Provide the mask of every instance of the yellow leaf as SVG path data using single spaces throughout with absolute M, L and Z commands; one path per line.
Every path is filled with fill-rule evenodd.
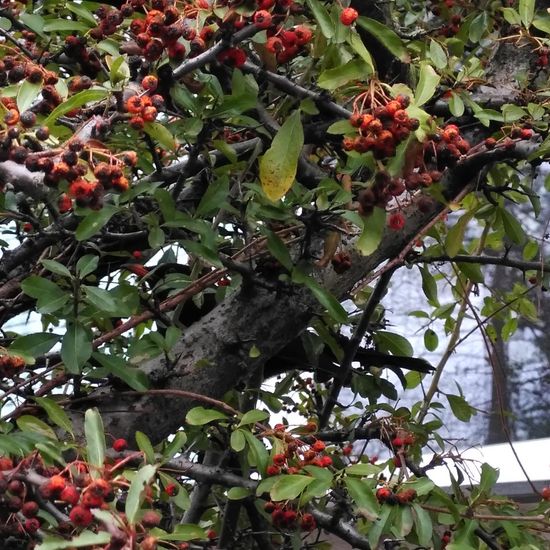
M 259 171 L 260 182 L 265 193 L 270 200 L 274 202 L 283 197 L 291 187 L 296 176 L 298 161 L 304 142 L 303 130 L 299 111 L 295 111 L 283 124 L 274 138 L 271 146 L 260 160 Z

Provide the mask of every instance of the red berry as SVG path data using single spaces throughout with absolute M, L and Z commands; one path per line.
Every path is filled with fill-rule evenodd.
M 26 532 L 32 534 L 37 532 L 40 528 L 40 521 L 36 518 L 29 518 L 25 520 L 24 527 Z
M 325 445 L 323 441 L 319 441 L 319 440 L 315 442 L 312 447 L 316 452 L 321 452 L 325 449 Z
M 353 24 L 356 20 L 358 17 L 358 12 L 354 9 L 350 7 L 343 9 L 340 15 L 340 20 L 345 26 L 349 26 Z
M 93 520 L 93 516 L 91 512 L 87 509 L 81 506 L 75 506 L 71 511 L 69 515 L 70 520 L 75 526 L 84 527 L 88 526 Z
M 165 489 L 164 489 L 167 495 L 168 494 L 170 496 L 175 496 L 178 492 L 178 488 L 176 484 L 171 483 L 171 484 L 166 485 Z
M 385 487 L 384 487 L 377 489 L 376 496 L 379 502 L 384 502 L 389 499 L 392 495 L 392 491 L 389 488 Z
M 24 232 L 28 232 L 32 231 L 33 227 L 31 223 L 27 222 L 23 224 L 23 230 Z
M 113 450 L 117 451 L 115 452 L 120 452 L 126 450 L 128 446 L 128 444 L 126 440 L 122 438 L 119 438 L 114 441 L 112 445 Z M 141 255 L 141 251 L 134 251 L 133 255 L 135 259 L 140 259 Z M 139 253 L 139 257 L 136 256 L 136 253 Z
M 260 29 L 266 29 L 271 26 L 272 22 L 272 18 L 271 13 L 265 10 L 259 10 L 254 13 L 253 20 L 254 24 Z
M 550 499 L 550 487 L 544 487 L 541 492 L 541 495 L 543 499 L 549 501 Z
M 273 465 L 269 465 L 266 469 L 266 472 L 268 476 L 274 476 L 279 474 L 280 472 L 280 468 L 277 466 Z
M 327 456 L 323 456 L 320 460 L 321 464 L 321 467 L 327 467 L 331 466 L 333 462 L 331 457 Z
M 207 531 L 207 537 L 209 540 L 213 540 L 213 539 L 217 538 L 217 534 L 215 530 L 210 529 L 210 530 Z
M 404 444 L 403 438 L 397 437 L 393 439 L 391 443 L 393 447 L 402 447 Z
M 149 91 L 155 91 L 158 85 L 158 80 L 155 76 L 151 75 L 148 75 L 143 78 L 141 83 L 143 88 Z
M 352 445 L 348 445 L 342 449 L 342 454 L 343 452 L 344 456 L 348 456 L 352 454 L 353 450 L 353 446 Z
M 79 501 L 80 495 L 78 491 L 75 486 L 71 485 L 67 485 L 63 490 L 60 495 L 60 500 L 69 504 L 75 505 Z
M 388 223 L 387 224 L 391 229 L 396 231 L 402 229 L 405 225 L 405 219 L 402 213 L 400 212 L 395 212 L 390 215 L 388 219 Z
M 286 462 L 286 456 L 283 454 L 276 454 L 273 458 L 273 464 L 277 466 L 283 466 Z
M 36 502 L 32 501 L 28 501 L 26 502 L 25 502 L 21 510 L 22 514 L 27 518 L 31 518 L 37 515 L 39 508 L 38 504 Z

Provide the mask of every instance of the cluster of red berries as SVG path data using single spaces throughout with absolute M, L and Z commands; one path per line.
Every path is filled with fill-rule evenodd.
M 99 54 L 93 49 L 87 47 L 87 37 L 81 36 L 70 35 L 66 37 L 64 51 L 67 56 L 79 63 L 82 74 L 86 76 L 89 81 L 89 77 L 95 77 L 101 70 L 101 64 Z M 91 35 L 93 38 L 93 31 L 96 29 L 92 29 Z
M 415 489 L 405 489 L 395 492 L 391 489 L 386 486 L 379 488 L 376 492 L 376 496 L 377 500 L 381 503 L 386 503 L 392 505 L 398 504 L 403 505 L 407 504 L 413 501 L 417 497 Z
M 410 105 L 410 98 L 400 95 L 396 99 L 388 101 L 384 104 L 372 104 L 369 112 L 365 112 L 362 108 L 354 112 L 350 119 L 350 124 L 357 129 L 358 135 L 354 137 L 346 136 L 343 141 L 343 150 L 364 153 L 372 151 L 376 159 L 382 159 L 394 156 L 397 145 L 407 138 L 411 132 L 419 128 L 419 119 L 410 118 L 405 109 Z M 370 98 L 365 97 L 365 103 Z M 356 105 L 359 103 L 356 98 Z
M 298 510 L 295 510 L 291 505 L 271 502 L 267 502 L 264 506 L 264 510 L 271 515 L 272 522 L 275 527 L 285 529 L 294 529 L 298 527 L 303 531 L 310 532 L 316 528 L 316 522 L 314 516 L 309 513 L 303 513 Z
M 126 101 L 124 106 L 126 111 L 131 115 L 129 122 L 130 126 L 137 130 L 142 130 L 146 122 L 152 122 L 157 118 L 158 110 L 163 108 L 164 102 L 162 95 L 152 93 L 157 89 L 158 83 L 158 79 L 153 75 L 146 75 L 143 79 L 141 84 L 146 93 L 131 95 Z
M 40 65 L 22 58 L 11 55 L 5 55 L 0 61 L 0 86 L 4 86 L 17 83 L 24 79 L 33 84 L 38 84 L 43 83 L 46 85 L 53 85 L 57 83 L 58 79 L 57 75 L 52 71 L 46 69 Z
M 0 355 L 0 378 L 12 378 L 20 372 L 22 371 L 25 366 L 25 361 L 21 357 L 13 355 Z
M 415 443 L 415 436 L 401 429 L 398 434 L 390 441 L 390 446 L 395 454 L 393 461 L 396 467 L 402 467 L 402 456 L 404 457 L 409 447 Z
M 452 11 L 455 6 L 455 0 L 444 0 L 443 2 L 439 2 L 431 6 L 430 10 L 433 15 L 445 21 L 445 23 L 439 27 L 439 35 L 446 37 L 451 37 L 457 34 L 460 30 L 460 26 L 463 20 L 461 14 Z
M 347 252 L 343 251 L 344 252 L 339 252 L 334 255 L 331 261 L 332 266 L 334 270 L 337 274 L 341 274 L 347 271 L 352 265 L 351 255 Z
M 282 64 L 286 63 L 295 58 L 312 39 L 313 35 L 312 31 L 306 26 L 301 25 L 288 29 L 278 28 L 276 27 L 268 31 L 268 38 L 265 46 L 267 51 L 275 55 L 277 63 Z
M 324 441 L 318 440 L 310 445 L 303 442 L 286 433 L 284 425 L 279 424 L 274 427 L 273 435 L 278 438 L 283 440 L 286 452 L 273 455 L 272 463 L 267 467 L 266 472 L 268 476 L 278 475 L 282 473 L 295 474 L 299 473 L 304 466 L 308 465 L 312 465 L 324 468 L 331 466 L 333 462 L 331 457 L 326 454 L 326 447 Z

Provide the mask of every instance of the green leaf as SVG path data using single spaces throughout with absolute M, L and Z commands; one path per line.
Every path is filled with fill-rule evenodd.
M 483 463 L 481 469 L 481 474 L 480 481 L 479 485 L 477 489 L 479 495 L 485 494 L 489 494 L 490 492 L 497 482 L 500 474 L 499 470 L 492 467 L 488 463 Z
M 531 24 L 533 20 L 535 11 L 535 0 L 520 0 L 518 9 L 519 15 L 524 26 L 528 28 Z
M 150 463 L 155 462 L 155 452 L 152 445 L 150 440 L 147 435 L 140 431 L 136 431 L 135 438 L 137 444 L 139 449 L 144 453 L 146 460 Z
M 304 138 L 300 112 L 297 110 L 292 113 L 280 128 L 273 140 L 271 146 L 260 160 L 259 175 L 262 188 L 269 199 L 274 202 L 282 198 L 291 187 L 297 172 L 298 161 L 304 142 Z
M 85 413 L 84 428 L 88 463 L 95 467 L 90 469 L 91 475 L 94 479 L 101 477 L 101 469 L 104 465 L 106 446 L 104 428 L 102 420 L 98 410 L 94 408 L 92 409 L 87 409 Z
M 16 423 L 19 429 L 24 432 L 31 432 L 40 436 L 44 437 L 48 439 L 57 440 L 54 430 L 44 422 L 34 416 L 30 415 L 23 415 L 16 419 Z
M 415 527 L 418 539 L 418 543 L 422 546 L 430 546 L 433 530 L 432 522 L 430 514 L 426 511 L 417 503 L 412 503 Z
M 510 240 L 516 244 L 521 245 L 525 242 L 527 237 L 523 228 L 517 217 L 503 208 L 499 208 L 498 211 L 502 221 L 504 230 L 507 236 Z
M 79 374 L 83 366 L 91 356 L 93 351 L 91 338 L 89 332 L 84 326 L 77 322 L 68 324 L 66 333 L 63 337 L 61 349 L 61 358 L 67 371 L 72 374 Z
M 328 90 L 334 90 L 347 84 L 351 81 L 359 80 L 364 82 L 372 73 L 372 68 L 366 62 L 361 59 L 354 59 L 342 65 L 322 71 L 319 76 L 317 81 L 317 85 L 322 88 Z
M 271 498 L 274 502 L 289 500 L 297 498 L 308 485 L 313 482 L 315 478 L 313 477 L 301 475 L 281 475 L 277 480 L 271 489 L 270 494 Z
M 288 271 L 292 271 L 293 263 L 289 251 L 287 247 L 280 237 L 273 232 L 265 228 L 264 232 L 266 236 L 268 249 L 277 261 L 278 260 Z
M 169 443 L 168 443 L 163 451 L 163 460 L 168 461 L 181 451 L 187 440 L 187 435 L 182 431 L 178 431 L 175 435 L 173 440 Z
M 43 31 L 47 33 L 51 32 L 62 31 L 67 31 L 71 32 L 75 31 L 83 33 L 87 32 L 90 28 L 90 25 L 78 21 L 65 19 L 56 19 L 52 20 L 49 20 L 44 24 Z
M 46 353 L 61 339 L 61 336 L 56 334 L 41 332 L 17 337 L 11 345 L 9 349 L 12 353 L 16 354 L 19 352 L 26 356 L 37 357 Z
M 132 367 L 130 363 L 123 358 L 116 355 L 109 355 L 97 352 L 92 355 L 99 363 L 113 375 L 124 382 L 135 391 L 148 391 L 150 384 L 146 373 L 141 369 Z
M 66 100 L 54 109 L 43 122 L 44 125 L 49 126 L 56 122 L 63 115 L 88 103 L 97 102 L 104 99 L 109 95 L 109 91 L 106 89 L 89 89 L 77 93 Z M 87 25 L 84 30 L 88 30 Z
M 125 511 L 129 525 L 134 525 L 136 522 L 143 498 L 144 498 L 144 491 L 156 474 L 156 467 L 150 464 L 149 464 L 142 467 L 136 474 L 129 488 L 125 507 Z
M 445 51 L 441 45 L 436 41 L 432 39 L 430 42 L 429 51 L 429 55 L 434 64 L 438 69 L 442 69 L 446 67 L 448 62 L 447 55 Z
M 522 256 L 524 260 L 529 261 L 533 260 L 537 256 L 539 252 L 539 244 L 535 241 L 528 241 L 525 245 L 522 252 Z
M 452 411 L 455 417 L 459 420 L 463 422 L 469 422 L 472 416 L 476 414 L 476 410 L 472 406 L 468 404 L 464 397 L 457 395 L 446 395 L 447 398 Z
M 217 420 L 224 420 L 228 418 L 226 414 L 214 409 L 207 409 L 201 406 L 192 409 L 187 413 L 186 418 L 186 423 L 191 425 L 200 426 L 211 422 Z
M 67 267 L 60 263 L 54 260 L 44 259 L 40 261 L 48 271 L 61 276 L 71 278 L 72 276 L 70 272 Z
M 335 35 L 335 30 L 334 25 L 326 8 L 317 0 L 307 0 L 308 5 L 318 23 L 322 33 L 326 38 L 331 38 Z
M 92 211 L 86 215 L 86 216 L 79 224 L 75 232 L 75 236 L 78 241 L 83 241 L 88 239 L 98 233 L 118 210 L 117 208 L 111 205 L 104 205 L 102 209 L 97 211 Z
M 344 480 L 347 490 L 353 500 L 361 512 L 361 514 L 367 517 L 370 521 L 374 521 L 378 516 L 380 509 L 378 502 L 371 486 L 363 481 L 353 477 L 346 477 Z M 345 470 L 348 472 L 349 468 Z
M 227 498 L 230 500 L 241 500 L 248 497 L 251 493 L 250 490 L 243 487 L 232 487 L 227 493 Z
M 246 444 L 246 439 L 243 430 L 236 430 L 231 433 L 230 441 L 230 445 L 232 449 L 236 452 L 240 452 L 245 448 Z
M 311 277 L 306 275 L 298 269 L 294 269 L 293 274 L 293 280 L 298 283 L 301 283 L 308 287 L 319 302 L 328 312 L 332 316 L 334 320 L 340 323 L 346 323 L 348 320 L 348 314 L 338 300 L 327 290 L 322 287 Z
M 257 410 L 252 410 L 245 413 L 241 419 L 237 427 L 239 427 L 260 422 L 269 418 L 269 414 L 265 411 Z
M 97 21 L 92 13 L 87 9 L 83 5 L 70 2 L 68 2 L 63 5 L 72 12 L 77 15 L 80 20 L 84 20 L 88 22 L 92 26 L 97 26 Z
M 372 57 L 368 50 L 366 48 L 360 36 L 357 32 L 353 30 L 347 37 L 347 41 L 354 50 L 362 59 L 368 66 L 369 74 L 374 74 L 376 71 Z
M 43 314 L 52 313 L 56 311 L 66 304 L 70 297 L 69 293 L 64 291 L 56 284 L 42 277 L 32 275 L 21 282 L 21 288 L 24 293 L 36 299 L 38 311 Z
M 225 204 L 227 204 L 227 199 L 229 195 L 229 176 L 222 176 L 209 183 L 209 184 L 197 208 L 196 213 L 197 217 L 205 216 L 219 210 Z
M 51 422 L 52 422 L 64 430 L 68 433 L 72 434 L 72 424 L 66 412 L 56 401 L 51 398 L 41 397 L 34 397 L 33 399 L 45 410 Z
M 268 452 L 265 447 L 264 444 L 249 431 L 242 430 L 242 432 L 250 449 L 253 461 L 253 465 L 254 463 L 261 474 L 265 472 L 269 458 Z
M 363 28 L 384 46 L 389 51 L 397 58 L 406 63 L 410 62 L 410 57 L 404 44 L 400 37 L 392 30 L 385 25 L 376 20 L 362 16 L 357 19 L 357 24 Z
M 173 532 L 169 534 L 159 529 L 152 529 L 149 534 L 162 541 L 189 541 L 197 539 L 206 539 L 206 530 L 194 524 L 177 524 L 174 529 Z
M 356 463 L 349 466 L 345 469 L 345 473 L 348 475 L 367 476 L 374 475 L 380 473 L 381 467 L 373 464 L 367 463 Z
M 386 212 L 384 208 L 375 207 L 371 215 L 363 219 L 363 230 L 356 244 L 358 250 L 362 255 L 367 256 L 373 253 L 378 247 L 382 239 L 386 222 Z
M 439 343 L 437 333 L 431 329 L 427 329 L 424 334 L 424 345 L 428 351 L 435 351 L 437 348 Z
M 83 547 L 90 547 L 109 543 L 111 539 L 111 534 L 107 532 L 103 531 L 96 533 L 89 531 L 85 531 L 70 540 L 67 540 L 54 537 L 46 537 L 43 542 L 36 546 L 36 550 L 62 550 L 74 547 L 78 548 Z
M 162 148 L 170 151 L 174 151 L 177 144 L 174 137 L 170 131 L 162 124 L 158 122 L 146 122 L 144 126 L 144 132 L 150 136 L 154 140 L 158 142 L 158 144 L 162 146 Z
M 503 15 L 503 16 L 506 21 L 507 22 L 512 25 L 520 25 L 521 23 L 521 18 L 516 10 L 512 8 L 508 7 L 504 7 L 502 8 L 501 8 Z
M 452 91 L 451 96 L 449 103 L 449 107 L 451 114 L 455 117 L 459 117 L 463 115 L 465 110 L 465 106 L 463 101 L 459 95 Z
M 387 504 L 384 504 L 381 508 L 380 514 L 369 530 L 368 535 L 368 539 L 370 544 L 372 548 L 378 548 L 378 543 L 381 536 L 384 531 L 388 530 L 388 526 L 393 524 L 393 516 L 395 509 L 394 507 Z
M 41 91 L 42 87 L 42 82 L 32 83 L 25 79 L 19 88 L 17 96 L 17 104 L 18 108 L 21 113 L 27 110 L 38 97 Z
M 410 357 L 413 355 L 414 351 L 412 346 L 408 340 L 401 335 L 385 331 L 377 331 L 374 335 L 374 339 L 377 344 L 393 354 Z
M 94 272 L 98 265 L 99 261 L 99 257 L 95 255 L 88 254 L 81 257 L 78 261 L 76 265 L 76 272 L 82 280 L 88 275 Z
M 431 99 L 435 93 L 441 77 L 436 72 L 430 64 L 422 63 L 420 67 L 420 72 L 417 86 L 415 92 L 415 104 L 418 108 Z
M 439 307 L 438 293 L 437 284 L 433 276 L 426 267 L 419 267 L 421 275 L 422 281 L 422 288 L 424 293 L 430 304 L 435 307 Z
M 87 299 L 90 304 L 99 310 L 114 315 L 116 315 L 118 311 L 118 307 L 116 302 L 110 292 L 104 289 L 91 286 L 83 285 L 81 287 L 84 291 Z
M 445 250 L 450 257 L 456 256 L 462 247 L 466 228 L 473 216 L 473 212 L 467 212 L 449 229 L 445 241 Z
M 348 119 L 344 120 L 339 120 L 331 124 L 327 129 L 327 133 L 335 135 L 347 134 L 355 131 Z

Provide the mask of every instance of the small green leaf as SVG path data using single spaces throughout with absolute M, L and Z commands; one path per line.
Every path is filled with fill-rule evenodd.
M 526 235 L 524 230 L 521 224 L 518 220 L 517 217 L 503 208 L 499 208 L 498 212 L 501 218 L 504 229 L 506 236 L 510 238 L 510 240 L 516 244 L 520 245 L 524 243 L 526 239 Z
M 54 430 L 44 422 L 34 416 L 28 415 L 23 415 L 16 419 L 16 423 L 19 429 L 24 432 L 31 432 L 40 436 L 45 437 L 48 439 L 57 440 Z
M 381 467 L 373 464 L 367 463 L 356 463 L 349 466 L 344 470 L 347 475 L 366 476 L 374 475 L 380 473 Z
M 315 297 L 327 310 L 334 320 L 340 323 L 346 323 L 348 320 L 348 315 L 346 311 L 337 299 L 327 290 L 322 287 L 311 277 L 306 275 L 298 269 L 293 270 L 293 280 L 298 283 L 302 283 L 309 288 Z
M 291 271 L 293 267 L 293 263 L 289 252 L 287 247 L 278 235 L 267 229 L 265 229 L 264 232 L 266 236 L 268 249 L 275 258 L 277 260 L 289 271 Z
M 412 346 L 408 340 L 402 336 L 398 334 L 385 331 L 377 331 L 374 335 L 375 342 L 385 350 L 391 352 L 392 354 L 410 357 L 413 355 L 414 351 Z
M 147 375 L 144 371 L 138 368 L 132 367 L 130 363 L 123 358 L 116 355 L 109 355 L 97 352 L 92 355 L 99 363 L 113 375 L 124 382 L 135 391 L 147 391 L 150 385 Z
M 463 422 L 469 422 L 472 416 L 476 415 L 476 410 L 472 406 L 468 404 L 464 397 L 457 395 L 447 395 L 448 402 L 455 417 L 459 420 Z
M 156 473 L 156 467 L 150 464 L 149 464 L 142 467 L 136 474 L 129 488 L 125 507 L 125 511 L 128 523 L 133 526 L 136 522 L 143 498 L 144 498 L 144 490 L 149 485 Z
M 17 105 L 20 112 L 22 113 L 28 109 L 38 97 L 41 91 L 42 87 L 42 82 L 32 83 L 26 79 L 25 79 L 21 85 L 18 92 L 17 97 Z
M 433 530 L 432 522 L 430 514 L 426 511 L 417 503 L 412 503 L 415 527 L 418 539 L 418 543 L 422 546 L 430 546 Z
M 177 144 L 174 137 L 170 131 L 162 124 L 158 122 L 146 122 L 144 126 L 144 132 L 149 135 L 152 139 L 157 141 L 162 148 L 170 151 L 174 151 Z
M 347 38 L 347 41 L 350 45 L 368 66 L 369 74 L 374 74 L 376 71 L 372 57 L 368 50 L 366 48 L 362 40 L 360 35 L 355 31 L 351 31 Z
M 260 422 L 269 418 L 269 414 L 265 411 L 257 410 L 252 410 L 245 413 L 239 422 L 238 427 L 256 423 L 256 422 Z
M 63 338 L 61 350 L 61 358 L 67 371 L 72 374 L 79 374 L 82 368 L 91 356 L 93 351 L 91 337 L 87 329 L 79 323 L 69 323 L 65 334 Z
M 265 447 L 264 444 L 249 431 L 242 430 L 242 432 L 250 449 L 251 457 L 249 455 L 249 461 L 252 457 L 252 463 L 257 466 L 258 471 L 262 474 L 265 472 L 269 458 L 268 452 Z
M 191 425 L 200 426 L 212 422 L 216 420 L 223 420 L 227 419 L 227 415 L 217 410 L 213 409 L 207 409 L 203 407 L 199 406 L 192 409 L 187 413 L 186 418 L 186 423 Z
M 322 71 L 319 76 L 317 81 L 317 85 L 322 88 L 328 90 L 334 90 L 347 84 L 351 81 L 360 80 L 365 81 L 372 73 L 372 69 L 366 62 L 361 59 L 353 59 L 342 65 Z
M 445 250 L 450 257 L 456 256 L 462 247 L 463 245 L 465 231 L 468 224 L 473 216 L 473 212 L 466 212 L 449 230 L 445 240 Z
M 447 55 L 445 51 L 441 45 L 437 41 L 432 39 L 430 42 L 429 51 L 430 58 L 438 69 L 442 69 L 446 67 L 448 62 Z
M 535 8 L 535 0 L 519 0 L 519 5 L 518 9 L 519 15 L 524 26 L 528 28 L 531 24 L 534 18 Z
M 367 256 L 373 253 L 378 247 L 382 239 L 386 222 L 386 212 L 384 208 L 375 207 L 372 213 L 367 217 L 363 219 L 363 230 L 356 244 L 357 248 L 362 255 Z
M 251 493 L 250 490 L 243 487 L 232 487 L 227 493 L 227 498 L 230 500 L 241 500 L 248 497 Z
M 101 477 L 101 473 L 100 468 L 103 468 L 104 464 L 106 447 L 103 422 L 97 408 L 87 409 L 85 413 L 84 428 L 88 463 L 95 467 L 90 469 L 91 477 L 96 478 Z
M 326 38 L 333 38 L 335 31 L 334 25 L 331 19 L 329 14 L 324 6 L 317 0 L 306 0 L 309 7 L 314 16 L 318 23 L 322 33 Z
M 427 329 L 424 334 L 424 345 L 428 351 L 434 351 L 437 349 L 439 341 L 438 338 L 437 333 L 431 329 Z
M 94 272 L 98 265 L 99 261 L 99 257 L 95 255 L 88 254 L 81 257 L 78 261 L 76 265 L 76 272 L 82 280 L 88 275 Z
M 405 63 L 410 62 L 410 57 L 404 44 L 400 37 L 391 29 L 377 20 L 361 16 L 357 20 L 357 24 L 363 28 L 384 46 L 389 51 L 396 57 Z
M 360 510 L 362 514 L 366 516 L 369 520 L 374 521 L 378 516 L 380 508 L 371 486 L 363 481 L 353 477 L 346 477 L 344 480 L 347 489 L 352 499 Z
M 136 442 L 139 449 L 144 453 L 146 460 L 150 463 L 155 462 L 155 453 L 152 445 L 150 440 L 147 435 L 140 431 L 137 431 L 135 435 Z
M 61 336 L 56 334 L 43 332 L 41 333 L 35 333 L 17 337 L 11 345 L 9 349 L 12 353 L 16 354 L 19 352 L 26 356 L 37 357 L 46 353 L 61 339 Z
M 418 108 L 431 99 L 435 93 L 441 77 L 436 72 L 430 64 L 422 63 L 420 67 L 420 72 L 417 86 L 415 92 L 415 104 Z
M 419 267 L 421 275 L 422 281 L 422 288 L 424 293 L 430 304 L 435 307 L 439 307 L 438 293 L 437 284 L 433 276 L 426 267 Z
M 88 302 L 99 310 L 113 315 L 117 315 L 118 309 L 117 304 L 110 292 L 104 289 L 91 286 L 83 285 L 81 287 L 84 291 Z
M 75 236 L 78 241 L 83 241 L 88 239 L 98 233 L 118 210 L 117 208 L 111 205 L 104 205 L 102 209 L 97 211 L 92 211 L 86 215 L 86 216 L 80 223 L 75 232 Z
M 109 95 L 109 91 L 106 89 L 89 89 L 77 93 L 66 100 L 54 109 L 43 122 L 44 125 L 49 126 L 56 122 L 63 115 L 88 103 L 92 103 L 100 101 L 104 99 Z M 85 26 L 84 30 L 87 31 L 89 27 Z
M 83 33 L 87 32 L 90 28 L 90 25 L 78 21 L 67 19 L 53 19 L 55 20 L 50 20 L 45 23 L 43 29 L 44 32 L 68 31 L 70 32 L 75 31 Z
M 60 263 L 54 260 L 43 259 L 41 262 L 47 270 L 53 273 L 64 277 L 71 278 L 71 274 L 67 267 Z
M 45 410 L 51 422 L 52 422 L 64 430 L 68 433 L 72 434 L 72 424 L 65 410 L 52 398 L 40 397 L 34 397 L 33 399 Z
M 245 436 L 242 430 L 236 430 L 231 433 L 230 441 L 230 445 L 232 449 L 236 452 L 241 452 L 245 448 L 246 442 Z
M 70 297 L 69 293 L 64 291 L 56 284 L 45 278 L 34 275 L 32 275 L 22 281 L 21 286 L 22 291 L 33 298 L 37 299 L 37 303 L 38 311 L 43 314 L 52 313 L 56 311 L 66 304 Z
M 539 252 L 539 244 L 535 241 L 528 241 L 524 247 L 522 252 L 522 256 L 524 260 L 529 261 L 533 260 L 537 256 Z
M 463 101 L 459 95 L 452 91 L 451 96 L 449 103 L 449 107 L 451 114 L 455 117 L 459 117 L 463 115 L 465 110 L 465 106 Z
M 304 137 L 301 119 L 300 111 L 296 110 L 288 117 L 275 136 L 270 147 L 260 159 L 259 176 L 262 187 L 267 197 L 274 202 L 283 197 L 291 187 L 296 176 L 299 157 L 304 143 Z
M 111 539 L 111 534 L 104 531 L 96 533 L 89 531 L 85 531 L 70 540 L 62 539 L 54 537 L 46 537 L 36 548 L 36 550 L 63 550 L 69 548 L 73 548 L 90 547 L 109 543 Z
M 275 502 L 289 500 L 297 498 L 308 485 L 313 482 L 315 478 L 302 475 L 281 475 L 270 490 L 271 499 Z
M 174 529 L 173 532 L 169 534 L 159 529 L 152 529 L 149 534 L 162 541 L 189 541 L 199 539 L 206 539 L 206 530 L 194 524 L 177 524 Z
M 187 435 L 182 431 L 177 431 L 172 441 L 166 445 L 166 447 L 163 451 L 163 460 L 168 461 L 181 451 L 187 440 Z

